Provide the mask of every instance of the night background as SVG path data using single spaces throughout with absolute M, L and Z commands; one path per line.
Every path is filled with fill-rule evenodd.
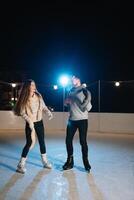
M 96 3 L 72 3 L 68 1 L 65 3 L 57 1 L 56 3 L 30 4 L 18 4 L 12 3 L 0 5 L 0 82 L 0 109 L 10 109 L 11 102 L 9 102 L 13 94 L 12 87 L 8 84 L 13 82 L 20 83 L 29 78 L 35 79 L 38 89 L 42 94 L 47 105 L 51 107 L 56 111 L 62 111 L 62 87 L 57 90 L 53 90 L 53 85 L 58 83 L 58 79 L 61 74 L 78 74 L 81 78 L 82 82 L 86 83 L 92 95 L 92 103 L 93 105 L 92 112 L 98 112 L 98 80 L 100 80 L 100 112 L 123 112 L 130 113 L 134 112 L 134 83 L 133 66 L 134 62 L 133 55 L 133 48 L 134 44 L 133 33 L 133 14 L 132 5 L 116 1 Z M 114 81 L 122 81 L 120 87 L 114 87 Z M 19 89 L 19 85 L 16 90 L 16 96 Z

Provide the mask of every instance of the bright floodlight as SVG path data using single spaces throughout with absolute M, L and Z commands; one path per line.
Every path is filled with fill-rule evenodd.
M 63 87 L 67 86 L 69 82 L 69 78 L 66 76 L 61 76 L 60 79 L 60 83 Z
M 53 86 L 54 90 L 57 90 L 59 88 L 57 87 L 59 86 L 55 85 Z
M 115 86 L 118 87 L 120 86 L 120 82 L 115 82 Z
M 13 83 L 11 84 L 14 89 L 16 87 L 16 83 Z

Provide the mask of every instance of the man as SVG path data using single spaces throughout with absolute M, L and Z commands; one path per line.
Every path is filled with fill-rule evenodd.
M 73 155 L 73 138 L 78 128 L 79 132 L 80 142 L 81 146 L 83 162 L 85 169 L 88 172 L 90 172 L 91 167 L 88 160 L 88 150 L 87 139 L 88 119 L 88 113 L 91 109 L 92 108 L 91 101 L 91 95 L 89 91 L 86 88 L 85 84 L 82 85 L 80 80 L 79 77 L 73 76 L 72 79 L 72 86 L 73 86 L 69 93 L 68 97 L 65 102 L 70 107 L 69 118 L 67 127 L 66 138 L 66 142 L 67 156 L 68 154 L 67 160 L 63 166 L 63 170 L 67 170 L 73 168 L 74 164 Z

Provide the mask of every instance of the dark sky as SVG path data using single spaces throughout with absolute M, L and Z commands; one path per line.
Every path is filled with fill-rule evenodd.
M 133 35 L 133 13 L 131 9 L 131 5 L 117 1 L 105 2 L 91 4 L 87 3 L 70 3 L 67 0 L 67 3 L 59 2 L 55 3 L 33 4 L 12 4 L 1 5 L 0 29 L 1 27 L 0 38 L 0 79 L 5 81 L 22 80 L 26 78 L 33 78 L 39 83 L 51 83 L 56 82 L 57 76 L 63 72 L 81 74 L 81 76 L 87 83 L 98 79 L 105 80 L 129 80 L 133 79 L 133 75 L 132 71 L 134 62 L 133 59 L 133 46 L 134 42 Z

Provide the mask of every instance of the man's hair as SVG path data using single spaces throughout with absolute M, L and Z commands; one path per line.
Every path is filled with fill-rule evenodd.
M 73 80 L 73 78 L 81 80 L 79 76 L 75 75 L 73 75 L 72 78 Z

